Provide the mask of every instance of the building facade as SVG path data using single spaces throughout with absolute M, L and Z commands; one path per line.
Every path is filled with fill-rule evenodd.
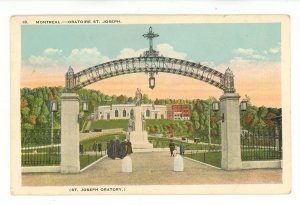
M 114 104 L 116 105 L 106 106 L 99 106 L 97 110 L 95 111 L 95 115 L 96 119 L 102 120 L 117 119 L 127 119 L 130 117 L 130 113 L 133 112 L 133 108 L 135 107 L 135 104 Z M 166 119 L 167 117 L 167 110 L 165 105 L 142 104 L 141 107 L 142 106 L 145 118 L 148 119 Z
M 188 104 L 169 104 L 171 105 L 167 105 L 167 119 L 184 120 L 189 120 L 190 118 L 190 109 Z

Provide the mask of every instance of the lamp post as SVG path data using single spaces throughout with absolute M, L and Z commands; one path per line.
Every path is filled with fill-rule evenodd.
M 87 101 L 83 101 L 82 106 L 82 111 L 85 113 L 88 112 L 88 102 Z M 79 115 L 81 114 L 79 112 L 78 118 L 78 122 L 83 119 L 84 121 L 82 125 L 82 127 L 81 131 L 82 133 L 86 120 L 86 116 L 85 118 L 83 113 L 83 116 Z
M 242 122 L 244 115 L 244 114 L 247 109 L 248 103 L 248 101 L 244 99 L 243 99 L 240 104 L 241 118 L 242 118 L 241 121 L 242 124 L 243 120 Z M 241 124 L 241 132 L 243 132 L 243 127 Z
M 53 145 L 53 113 L 56 112 L 57 112 L 57 105 L 55 101 L 52 101 L 51 104 L 50 108 L 51 114 L 51 131 L 50 144 Z
M 210 114 L 211 110 L 211 104 L 208 100 L 208 102 L 204 102 L 205 111 L 206 109 L 208 112 L 208 144 L 211 145 L 211 132 L 210 128 L 211 128 L 210 118 L 211 112 Z

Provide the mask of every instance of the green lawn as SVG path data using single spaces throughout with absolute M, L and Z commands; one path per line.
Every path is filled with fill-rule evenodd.
M 252 152 L 242 151 L 242 161 L 249 161 L 272 160 L 279 159 L 280 157 L 278 152 L 266 150 L 260 150 L 262 151 Z M 205 153 L 199 153 L 187 154 L 184 156 L 203 162 L 217 167 L 221 167 L 221 163 L 222 153 L 220 152 L 209 152 Z
M 169 146 L 170 140 L 171 140 L 176 144 L 174 145 L 180 146 L 182 143 L 184 146 L 185 150 L 220 150 L 221 148 L 220 146 L 216 146 L 212 145 L 211 146 L 203 144 L 192 144 L 180 141 L 180 140 L 173 139 L 169 138 L 165 138 L 149 137 L 149 141 L 153 144 L 154 148 L 168 148 Z
M 208 140 L 207 136 L 197 136 L 200 134 L 190 133 L 188 135 L 187 130 L 186 123 L 192 121 L 186 120 L 179 120 L 159 119 L 146 119 L 146 126 L 148 131 L 150 127 L 154 127 L 158 129 L 156 133 L 162 133 L 165 135 L 167 131 L 167 126 L 173 126 L 174 136 L 184 136 L 192 140 L 194 136 L 199 138 L 201 142 L 208 142 Z M 115 119 L 117 120 L 111 119 L 113 120 L 102 120 L 92 121 L 92 123 L 90 129 L 99 128 L 104 129 L 108 129 L 121 128 L 125 131 L 127 131 L 128 121 L 127 119 Z M 221 142 L 220 137 L 212 137 L 212 143 L 216 144 L 220 144 Z
M 97 160 L 101 158 L 101 155 L 80 155 L 80 169 L 82 169 L 89 165 Z
M 128 119 L 113 119 L 111 120 L 101 120 L 93 121 L 90 128 L 91 129 L 97 128 L 106 129 L 121 128 L 125 130 L 126 132 L 128 124 Z M 185 122 L 191 122 L 187 120 L 178 120 L 160 119 L 147 119 L 146 121 L 146 125 L 147 127 L 152 126 L 159 126 L 166 125 L 175 124 L 175 123 L 183 125 L 187 123 Z
M 175 123 L 186 124 L 186 122 L 191 122 L 188 120 L 179 120 L 163 119 L 148 119 L 146 120 L 146 124 L 147 126 L 151 126 L 154 125 L 152 126 L 158 125 L 171 124 Z
M 222 158 L 221 152 L 209 152 L 205 153 L 201 153 L 187 154 L 185 156 L 196 160 L 199 161 L 212 165 L 217 167 L 221 167 L 221 156 Z
M 108 129 L 121 128 L 126 131 L 127 129 L 128 124 L 128 120 L 126 119 L 117 119 L 115 120 L 102 120 L 92 121 L 90 129 L 99 128 L 104 129 Z

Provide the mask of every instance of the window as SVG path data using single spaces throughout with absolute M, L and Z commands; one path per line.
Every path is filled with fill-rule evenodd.
M 146 117 L 150 117 L 150 112 L 147 108 L 146 113 Z
M 118 117 L 118 113 L 119 114 L 117 109 L 116 111 L 115 109 L 115 117 Z
M 164 119 L 164 115 L 162 113 L 161 115 L 161 119 Z
M 157 113 L 155 113 L 155 119 L 157 119 Z
M 124 108 L 123 113 L 123 117 L 126 117 L 126 110 Z

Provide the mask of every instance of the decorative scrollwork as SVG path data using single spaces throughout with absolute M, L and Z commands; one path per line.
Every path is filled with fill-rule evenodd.
M 133 73 L 146 72 L 144 73 L 161 72 L 170 73 L 189 77 L 203 81 L 216 87 L 220 89 L 224 90 L 224 92 L 228 91 L 232 92 L 234 89 L 233 78 L 233 74 L 230 76 L 228 72 L 226 79 L 224 74 L 218 71 L 201 64 L 183 60 L 179 59 L 164 57 L 137 57 L 133 58 L 129 58 L 116 60 L 97 65 L 86 69 L 74 74 L 74 72 L 69 69 L 66 75 L 66 89 L 70 91 L 82 88 L 95 82 L 116 76 L 128 74 Z M 225 91 L 225 83 L 226 81 L 227 90 Z

